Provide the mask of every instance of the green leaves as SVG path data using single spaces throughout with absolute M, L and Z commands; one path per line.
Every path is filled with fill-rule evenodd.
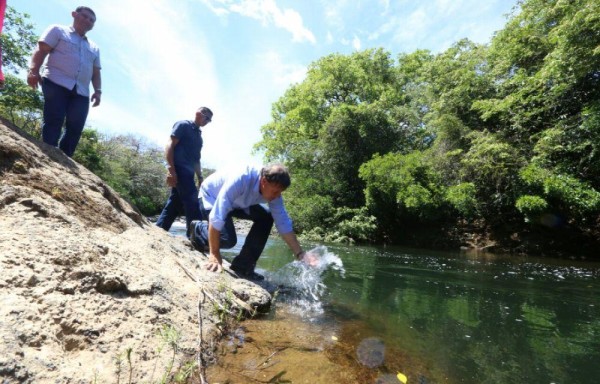
M 0 114 L 35 137 L 40 137 L 41 117 L 41 112 L 43 108 L 43 101 L 41 93 L 31 88 L 22 80 L 11 74 L 6 74 L 4 88 L 0 94 Z
M 28 69 L 28 62 L 37 41 L 37 37 L 33 32 L 33 26 L 29 21 L 29 15 L 19 13 L 12 7 L 8 5 L 5 16 L 3 32 L 0 36 L 0 44 L 2 48 L 2 64 L 5 75 L 5 86 L 0 92 L 0 114 L 35 137 L 40 137 L 41 113 L 43 106 L 41 93 L 30 88 L 26 83 L 15 75 L 21 70 Z
M 5 16 L 3 31 L 0 37 L 0 41 L 2 48 L 2 61 L 3 69 L 16 73 L 21 69 L 26 69 L 28 66 L 28 60 L 37 42 L 37 37 L 33 31 L 34 26 L 29 21 L 29 15 L 19 13 L 12 7 L 8 5 Z
M 256 148 L 264 150 L 268 160 L 285 161 L 296 179 L 302 178 L 301 187 L 290 192 L 290 202 L 311 220 L 296 219 L 300 229 L 335 227 L 339 238 L 346 238 L 356 220 L 348 217 L 346 232 L 329 222 L 340 209 L 368 209 L 364 215 L 354 211 L 355 217 L 374 216 L 378 239 L 404 240 L 419 227 L 428 229 L 448 223 L 475 222 L 501 230 L 505 223 L 533 226 L 535 216 L 550 213 L 583 235 L 599 231 L 597 219 L 600 182 L 600 2 L 593 0 L 527 0 L 521 2 L 503 29 L 494 36 L 490 45 L 480 45 L 464 39 L 437 55 L 425 50 L 399 55 L 395 63 L 383 49 L 362 51 L 349 55 L 332 54 L 313 63 L 304 82 L 293 86 L 273 105 L 273 121 L 263 127 L 263 139 Z M 313 200 L 317 209 L 306 208 Z
M 82 132 L 82 137 L 73 157 L 102 179 L 114 189 L 123 197 L 136 205 L 141 212 L 146 215 L 157 214 L 161 209 L 167 196 L 168 189 L 165 184 L 165 173 L 163 152 L 160 148 L 147 143 L 144 139 L 131 136 L 121 136 L 109 137 L 100 134 L 97 130 L 87 128 Z
M 587 218 L 594 221 L 594 216 L 600 212 L 600 192 L 574 177 L 569 175 L 555 173 L 549 170 L 533 165 L 529 165 L 520 172 L 520 176 L 523 181 L 531 190 L 536 192 L 543 197 L 545 201 L 548 201 L 549 208 L 555 212 L 565 214 L 580 220 Z M 528 204 L 533 205 L 532 199 L 528 198 L 518 204 L 516 208 L 527 208 L 524 204 Z M 538 200 L 535 204 L 536 207 L 541 207 L 542 203 Z

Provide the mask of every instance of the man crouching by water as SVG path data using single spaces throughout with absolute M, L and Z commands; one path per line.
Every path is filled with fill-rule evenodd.
M 281 194 L 291 183 L 289 172 L 283 165 L 275 164 L 261 168 L 248 166 L 236 172 L 217 172 L 204 179 L 199 192 L 199 204 L 203 219 L 208 217 L 208 222 L 192 221 L 191 240 L 194 246 L 201 251 L 205 251 L 208 245 L 209 251 L 209 262 L 206 269 L 216 272 L 222 272 L 222 260 L 220 249 L 232 248 L 238 242 L 232 218 L 235 217 L 254 221 L 239 255 L 234 258 L 230 268 L 241 277 L 253 280 L 264 280 L 263 276 L 254 271 L 257 262 L 265 246 L 274 222 L 278 231 L 297 259 L 312 265 L 315 257 L 307 254 L 302 249 L 292 228 L 292 222 L 285 208 Z M 268 203 L 268 208 L 260 204 Z

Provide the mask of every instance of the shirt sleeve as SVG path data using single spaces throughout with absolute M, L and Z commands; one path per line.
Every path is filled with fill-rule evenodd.
M 209 216 L 209 220 L 213 227 L 221 232 L 223 228 L 228 215 L 233 209 L 234 202 L 238 196 L 240 196 L 243 190 L 243 180 L 240 178 L 233 178 L 225 181 L 218 194 Z
M 62 33 L 60 29 L 57 25 L 51 25 L 43 32 L 38 41 L 46 44 L 53 48 L 57 46 L 60 40 Z
M 281 196 L 269 202 L 269 208 L 273 217 L 275 225 L 277 229 L 280 234 L 285 234 L 293 232 L 293 225 L 292 221 L 287 212 L 284 205 L 283 198 Z
M 175 123 L 172 129 L 171 136 L 176 138 L 181 141 L 184 136 L 186 136 L 187 132 L 187 124 L 184 122 L 180 121 Z

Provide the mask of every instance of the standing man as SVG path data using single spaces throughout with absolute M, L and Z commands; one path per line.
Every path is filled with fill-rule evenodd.
M 212 120 L 213 114 L 209 108 L 201 107 L 196 112 L 194 121 L 188 120 L 179 121 L 174 124 L 168 145 L 166 149 L 166 159 L 168 166 L 167 184 L 172 187 L 170 195 L 162 212 L 157 221 L 156 225 L 168 231 L 177 216 L 184 212 L 186 216 L 186 227 L 188 235 L 191 221 L 201 219 L 198 203 L 198 191 L 194 179 L 195 174 L 201 184 L 203 179 L 201 171 L 200 155 L 203 143 L 200 127 L 204 127 Z
M 209 176 L 201 185 L 199 196 L 199 203 L 203 217 L 208 218 L 208 222 L 193 221 L 191 239 L 194 246 L 203 252 L 209 246 L 210 255 L 207 269 L 218 272 L 222 271 L 222 258 L 219 249 L 235 247 L 237 240 L 232 217 L 251 220 L 253 224 L 240 252 L 231 263 L 231 267 L 239 276 L 254 280 L 264 280 L 263 276 L 254 271 L 256 263 L 264 248 L 274 222 L 278 231 L 297 259 L 313 264 L 312 255 L 307 255 L 302 249 L 292 228 L 292 222 L 286 211 L 281 194 L 291 183 L 289 172 L 283 165 L 277 164 L 261 168 L 248 167 L 236 172 L 217 172 Z M 266 203 L 268 207 L 261 205 Z
M 44 142 L 53 146 L 58 146 L 68 157 L 72 156 L 80 138 L 88 114 L 90 99 L 94 107 L 99 106 L 101 99 L 100 55 L 98 47 L 85 36 L 94 27 L 96 16 L 93 10 L 88 7 L 79 6 L 71 14 L 73 18 L 73 26 L 52 25 L 43 33 L 38 42 L 38 47 L 33 54 L 27 78 L 28 83 L 34 90 L 41 84 L 45 100 L 43 114 L 42 136 Z M 90 97 L 89 84 L 91 80 L 95 92 Z M 47 56 L 46 66 L 40 75 L 40 69 Z M 61 138 L 63 123 L 65 123 L 65 131 Z

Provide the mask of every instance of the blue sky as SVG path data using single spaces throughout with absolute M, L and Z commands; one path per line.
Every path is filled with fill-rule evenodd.
M 488 43 L 494 32 L 503 28 L 516 0 L 334 0 L 90 0 L 81 3 L 65 0 L 8 0 L 9 5 L 29 14 L 38 35 L 50 24 L 72 24 L 71 11 L 79 5 L 89 5 L 97 14 L 97 23 L 87 36 L 97 43 L 101 51 L 103 87 L 102 105 L 90 111 L 87 124 L 110 135 L 130 133 L 162 146 L 167 142 L 174 121 L 192 118 L 198 106 L 209 106 L 214 112 L 213 122 L 203 129 L 204 147 L 202 154 L 203 166 L 217 168 L 243 163 L 261 163 L 261 156 L 251 156 L 252 145 L 261 139 L 260 128 L 270 121 L 271 106 L 291 84 L 304 80 L 308 64 L 331 53 L 347 53 L 382 46 L 394 56 L 423 48 L 439 53 L 464 37 L 480 43 Z

